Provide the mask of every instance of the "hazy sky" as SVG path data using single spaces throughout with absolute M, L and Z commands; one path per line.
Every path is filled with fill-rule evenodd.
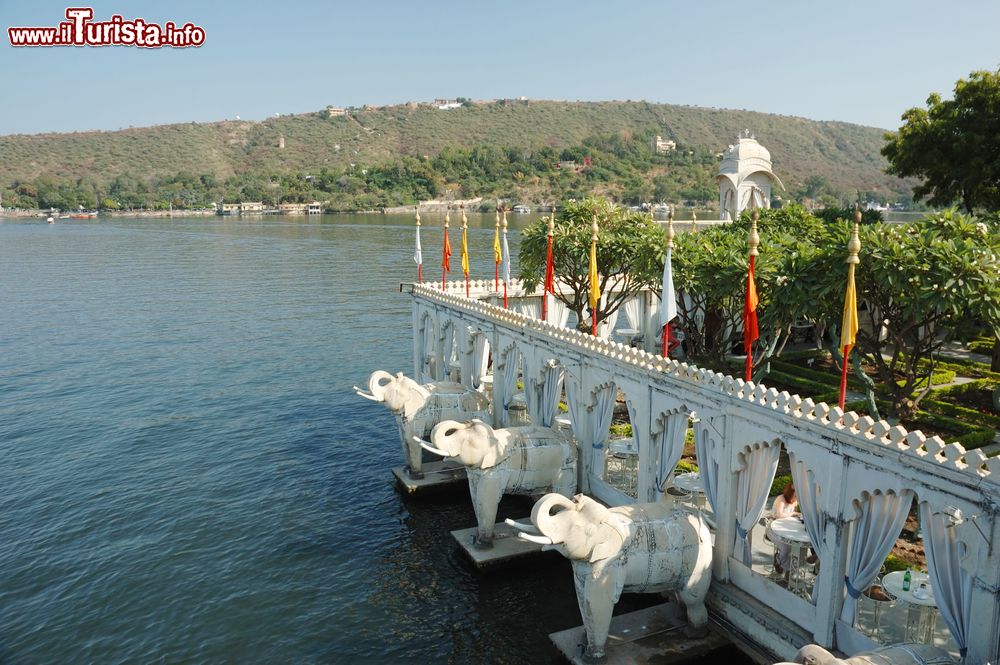
M 932 90 L 950 96 L 955 81 L 974 70 L 1000 68 L 1000 3 L 996 0 L 882 0 L 822 2 L 808 0 L 680 2 L 648 1 L 595 2 L 383 0 L 189 1 L 95 0 L 95 20 L 108 20 L 113 13 L 154 22 L 194 23 L 206 29 L 206 45 L 194 49 L 85 48 L 11 48 L 7 35 L 8 26 L 53 26 L 64 19 L 65 2 L 0 0 L 0 134 L 101 129 L 230 118 L 259 119 L 278 113 L 302 113 L 333 105 L 383 104 L 459 96 L 474 98 L 515 97 L 578 100 L 626 99 L 752 110 L 897 129 L 902 111 L 923 103 Z

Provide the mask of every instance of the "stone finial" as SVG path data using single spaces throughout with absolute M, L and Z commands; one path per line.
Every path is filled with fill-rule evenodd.
M 500 217 L 499 206 L 496 211 L 496 220 L 495 225 L 498 230 L 500 226 Z
M 672 206 L 668 213 L 667 222 L 667 229 L 666 233 L 667 243 L 666 245 L 667 249 L 672 249 L 674 245 L 673 241 L 675 234 L 673 226 L 673 221 L 674 215 Z
M 548 222 L 548 231 L 547 235 L 551 238 L 554 234 L 554 206 L 553 206 Z
M 760 243 L 760 240 L 757 229 L 757 225 L 759 217 L 759 211 L 755 208 L 752 212 L 750 233 L 748 237 L 749 253 L 750 256 L 755 256 L 759 255 L 758 247 Z
M 697 219 L 696 212 L 692 207 L 692 211 L 691 232 L 693 233 L 697 233 Z
M 597 236 L 599 229 L 597 221 L 597 217 L 595 213 L 592 222 L 592 242 L 597 242 Z
M 502 228 L 504 233 L 506 233 L 508 229 L 507 211 L 505 208 L 503 211 L 502 224 Z
M 849 255 L 846 261 L 849 264 L 856 264 L 860 263 L 859 254 L 861 247 L 859 236 L 859 230 L 861 215 L 860 210 L 856 210 L 854 217 L 855 219 L 850 240 L 849 239 L 848 248 Z
M 449 228 L 450 218 L 450 211 L 446 210 L 446 214 L 445 218 L 444 227 L 445 229 Z
M 419 213 L 419 206 L 416 206 L 415 209 L 416 210 L 415 215 L 415 224 L 417 227 L 421 226 L 421 219 Z
M 463 230 L 468 228 L 467 222 L 467 218 L 466 213 L 464 208 L 464 204 L 459 207 L 461 207 L 462 217 L 462 226 Z

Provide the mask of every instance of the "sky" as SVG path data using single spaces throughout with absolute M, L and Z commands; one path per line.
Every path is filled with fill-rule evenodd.
M 924 105 L 931 91 L 950 97 L 956 81 L 975 70 L 1000 68 L 1000 3 L 996 0 L 884 0 L 821 2 L 810 0 L 717 1 L 519 1 L 372 0 L 198 1 L 94 0 L 94 20 L 107 20 L 115 14 L 161 24 L 190 22 L 205 29 L 205 45 L 188 49 L 113 47 L 12 48 L 6 29 L 11 26 L 54 26 L 65 19 L 67 4 L 41 0 L 0 2 L 0 134 L 105 130 L 170 123 L 230 119 L 258 120 L 277 114 L 304 113 L 332 106 L 382 105 L 460 96 L 476 99 L 516 97 L 569 100 L 635 100 L 765 112 L 896 129 L 906 108 Z

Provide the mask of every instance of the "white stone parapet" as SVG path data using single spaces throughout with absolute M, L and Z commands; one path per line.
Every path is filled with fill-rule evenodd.
M 475 342 L 488 341 L 494 372 L 491 395 L 494 425 L 514 396 L 505 394 L 520 376 L 530 413 L 540 401 L 538 392 L 547 368 L 555 364 L 564 369 L 572 431 L 580 452 L 580 489 L 611 505 L 656 502 L 663 491 L 659 456 L 679 417 L 681 439 L 692 422 L 701 467 L 715 470 L 710 519 L 714 527 L 713 578 L 721 587 L 709 597 L 735 627 L 787 659 L 803 644 L 794 631 L 804 631 L 812 642 L 853 654 L 870 647 L 873 643 L 840 616 L 846 607 L 845 568 L 850 555 L 853 529 L 872 496 L 912 492 L 915 502 L 939 514 L 976 515 L 952 527 L 965 552 L 962 565 L 974 574 L 971 604 L 975 623 L 968 662 L 988 662 L 1000 656 L 1000 534 L 1000 459 L 899 426 L 795 395 L 578 331 L 561 327 L 488 302 L 495 293 L 492 280 L 479 280 L 469 285 L 482 295 L 466 298 L 464 281 L 448 282 L 444 291 L 432 283 L 400 286 L 412 295 L 415 369 L 426 380 L 441 379 L 445 366 L 457 368 L 462 377 L 472 371 Z M 757 451 L 779 445 L 787 452 L 792 465 L 815 483 L 815 504 L 820 513 L 823 566 L 817 571 L 813 598 L 802 598 L 771 582 L 744 563 L 741 553 L 758 517 L 738 514 L 747 511 L 743 474 Z M 612 385 L 626 397 L 633 430 L 635 482 L 627 495 L 605 477 L 606 436 L 594 431 L 598 404 L 607 404 L 607 388 Z M 727 589 L 735 589 L 768 611 L 780 613 L 787 626 L 776 626 L 762 619 Z M 511 284 L 515 298 L 542 294 L 526 294 L 519 283 Z

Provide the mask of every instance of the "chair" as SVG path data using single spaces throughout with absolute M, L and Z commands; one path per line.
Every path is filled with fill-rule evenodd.
M 872 624 L 870 632 L 864 631 L 877 641 L 881 641 L 882 635 L 882 628 L 880 620 L 881 613 L 883 608 L 887 608 L 896 600 L 884 588 L 881 584 L 881 576 L 879 576 L 874 583 L 864 590 L 862 594 L 864 601 L 860 598 L 856 606 L 855 615 L 855 626 L 861 629 L 858 623 L 862 610 L 862 602 L 872 605 Z

